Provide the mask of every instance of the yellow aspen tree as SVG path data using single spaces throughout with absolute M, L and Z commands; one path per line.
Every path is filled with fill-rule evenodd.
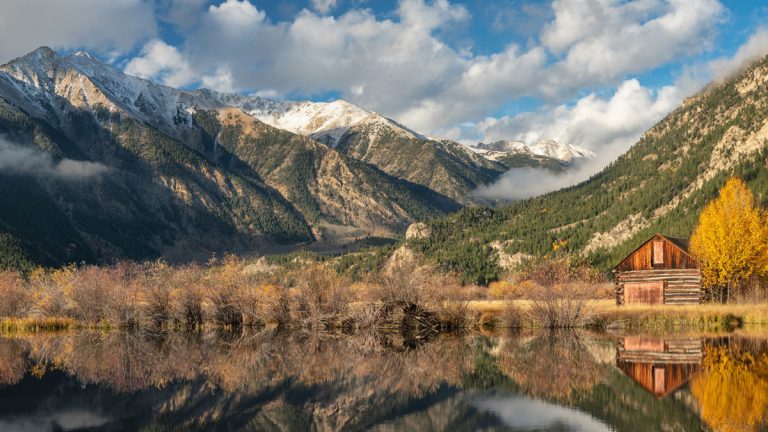
M 726 297 L 732 288 L 738 288 L 753 276 L 762 276 L 768 272 L 768 231 L 765 214 L 762 210 L 756 207 L 754 194 L 741 179 L 731 178 L 721 190 L 718 197 L 707 205 L 700 216 L 699 222 L 691 238 L 691 251 L 699 262 L 705 286 L 725 289 Z

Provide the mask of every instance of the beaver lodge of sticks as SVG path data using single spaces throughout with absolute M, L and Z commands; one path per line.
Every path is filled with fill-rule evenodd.
M 701 274 L 696 261 L 688 251 L 688 240 L 669 237 L 657 233 L 622 260 L 614 269 L 616 276 L 616 301 L 618 305 L 627 304 L 700 304 L 704 299 Z

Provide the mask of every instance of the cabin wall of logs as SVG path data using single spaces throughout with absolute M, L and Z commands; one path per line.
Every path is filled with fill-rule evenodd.
M 706 300 L 706 292 L 703 288 L 701 274 L 696 262 L 687 251 L 687 242 L 680 239 L 673 239 L 657 234 L 643 244 L 629 255 L 615 268 L 616 278 L 616 301 L 618 305 L 631 304 L 696 304 Z

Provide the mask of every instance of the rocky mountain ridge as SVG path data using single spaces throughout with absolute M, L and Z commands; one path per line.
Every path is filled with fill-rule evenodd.
M 52 170 L 21 164 L 22 169 L 0 170 L 0 258 L 0 266 L 16 265 L 25 258 L 50 266 L 73 261 L 105 261 L 125 257 L 140 259 L 159 257 L 175 260 L 210 257 L 211 252 L 242 251 L 262 253 L 281 248 L 311 243 L 339 233 L 344 238 L 398 235 L 412 222 L 459 209 L 459 203 L 426 187 L 393 176 L 309 138 L 269 126 L 239 109 L 221 106 L 202 92 L 181 91 L 125 74 L 82 53 L 62 56 L 44 47 L 0 67 L 0 133 L 3 156 L 24 153 L 53 167 L 95 164 L 104 169 L 100 175 L 73 179 L 50 175 Z

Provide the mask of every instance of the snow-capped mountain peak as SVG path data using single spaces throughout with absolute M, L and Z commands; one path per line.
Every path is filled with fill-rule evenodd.
M 567 144 L 562 144 L 550 139 L 551 140 L 543 140 L 531 145 L 526 144 L 520 141 L 510 141 L 502 140 L 490 143 L 480 143 L 474 146 L 469 146 L 469 149 L 484 156 L 489 159 L 494 160 L 498 160 L 511 155 L 527 155 L 543 157 L 559 160 L 563 162 L 570 162 L 577 159 L 591 158 L 595 156 L 593 152 L 578 146 Z

